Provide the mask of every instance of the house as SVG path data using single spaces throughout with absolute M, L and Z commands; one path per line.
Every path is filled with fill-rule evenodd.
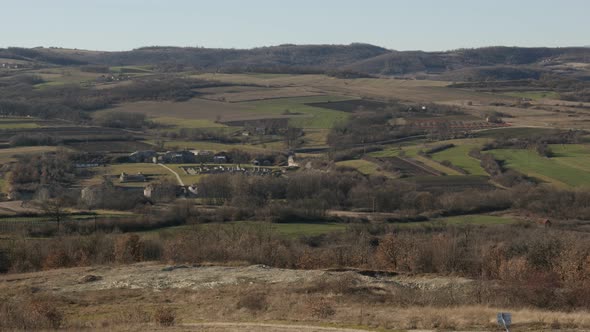
M 196 197 L 198 196 L 198 189 L 197 185 L 193 184 L 194 185 L 187 186 L 187 196 L 191 196 Z
M 159 157 L 158 161 L 165 163 L 195 163 L 196 161 L 196 157 L 194 153 L 190 151 L 184 150 L 182 151 L 171 151 L 167 152 Z
M 224 155 L 217 155 L 213 157 L 213 162 L 216 163 L 223 164 L 227 163 L 227 157 Z
M 107 192 L 107 186 L 103 184 L 99 184 L 86 187 L 81 190 L 81 200 L 84 205 L 88 207 L 93 207 L 100 206 L 103 202 Z
M 153 201 L 168 202 L 172 201 L 177 197 L 186 195 L 186 191 L 185 187 L 169 183 L 154 183 L 146 186 L 143 191 L 144 197 L 145 197 Z
M 132 175 L 122 172 L 120 176 L 119 177 L 120 182 L 124 183 L 133 182 L 146 182 L 147 180 L 146 176 L 144 175 L 140 172 L 138 174 Z
M 154 157 L 157 157 L 157 153 L 155 151 L 151 150 L 145 150 L 143 151 L 136 151 L 129 155 L 129 159 L 133 162 L 152 162 Z

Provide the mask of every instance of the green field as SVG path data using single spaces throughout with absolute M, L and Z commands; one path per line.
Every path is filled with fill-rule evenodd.
M 576 144 L 570 144 L 566 145 L 560 144 L 554 144 L 549 146 L 554 155 L 551 159 L 561 164 L 569 167 L 573 167 L 586 172 L 590 172 L 590 145 Z
M 118 177 L 122 172 L 133 175 L 141 172 L 148 177 L 148 182 L 129 182 L 121 184 L 118 179 L 114 179 L 115 184 L 130 187 L 143 187 L 148 183 L 158 181 L 167 178 L 176 182 L 176 179 L 171 172 L 156 164 L 144 163 L 128 163 L 124 164 L 114 164 L 103 167 L 98 167 L 89 169 L 95 172 L 95 177 L 83 181 L 83 185 L 89 185 L 101 183 L 103 175 L 116 176 Z M 179 175 L 183 175 L 180 172 Z
M 466 144 L 464 145 L 458 145 L 454 147 L 432 154 L 432 159 L 441 162 L 445 160 L 449 161 L 454 165 L 466 171 L 472 175 L 487 175 L 487 174 L 480 165 L 480 161 L 470 156 L 469 155 L 469 151 L 477 145 Z
M 475 185 L 483 185 L 488 183 L 488 179 L 486 176 L 476 175 L 449 175 L 445 176 L 420 176 L 410 177 L 403 179 L 408 181 L 413 182 L 419 185 L 430 185 L 434 186 L 455 185 L 462 185 L 466 186 Z
M 262 153 L 271 151 L 275 148 L 274 144 L 265 145 L 265 144 L 258 145 L 242 144 L 229 144 L 219 143 L 207 141 L 189 141 L 173 140 L 171 141 L 166 141 L 164 147 L 167 149 L 179 149 L 202 150 L 208 150 L 217 152 L 222 151 L 229 151 L 234 149 L 238 149 L 254 153 Z
M 123 73 L 130 74 L 128 73 L 145 74 L 153 73 L 152 66 L 147 65 L 149 66 L 113 66 L 109 68 L 110 71 L 114 73 Z
M 345 121 L 349 115 L 345 112 L 305 105 L 309 103 L 350 100 L 352 98 L 332 96 L 318 96 L 316 97 L 284 98 L 242 103 L 239 104 L 252 106 L 256 113 L 272 115 L 284 115 L 290 113 L 290 123 L 295 126 L 303 128 L 331 128 L 335 123 Z
M 436 161 L 423 156 L 418 155 L 414 157 L 412 157 L 412 159 L 421 163 L 431 168 L 443 173 L 447 175 L 462 175 L 462 173 L 454 169 L 447 167 Z
M 536 151 L 532 150 L 500 149 L 489 151 L 497 158 L 506 162 L 505 167 L 512 168 L 525 174 L 559 186 L 570 186 L 574 187 L 590 185 L 590 164 L 586 163 L 590 160 L 589 153 L 586 146 L 575 145 L 563 147 L 552 146 L 556 151 L 556 156 L 552 158 L 541 157 Z
M 533 136 L 554 134 L 563 131 L 559 129 L 548 128 L 526 127 L 509 127 L 505 128 L 492 129 L 480 131 L 476 133 L 477 137 L 484 138 L 521 138 Z
M 149 119 L 158 124 L 174 127 L 177 129 L 184 128 L 223 128 L 228 126 L 218 123 L 217 122 L 205 119 L 188 119 L 169 117 L 154 117 Z
M 0 129 L 27 129 L 36 128 L 40 127 L 38 120 L 31 118 L 0 118 Z

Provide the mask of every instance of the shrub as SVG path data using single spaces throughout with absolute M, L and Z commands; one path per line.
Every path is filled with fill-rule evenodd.
M 123 236 L 117 239 L 115 243 L 114 251 L 115 261 L 122 263 L 138 262 L 142 260 L 144 251 L 144 243 L 137 234 Z
M 311 299 L 308 304 L 309 311 L 310 310 L 311 317 L 325 319 L 335 315 L 335 310 L 331 302 L 324 298 L 320 298 L 318 299 Z
M 238 309 L 244 308 L 248 310 L 256 312 L 259 311 L 265 311 L 268 307 L 267 294 L 263 292 L 247 292 L 239 297 L 237 304 Z
M 172 326 L 175 324 L 176 318 L 175 312 L 170 308 L 158 307 L 154 313 L 154 319 L 155 323 L 161 326 L 168 327 Z
M 27 300 L 17 301 L 5 301 L 0 306 L 0 330 L 7 329 L 29 330 L 34 329 L 58 329 L 63 324 L 64 320 L 63 314 L 55 305 L 54 301 L 46 298 L 32 298 Z

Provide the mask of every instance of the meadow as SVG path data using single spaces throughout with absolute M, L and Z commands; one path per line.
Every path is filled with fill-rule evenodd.
M 330 128 L 335 124 L 343 121 L 347 119 L 349 115 L 344 112 L 306 105 L 312 103 L 348 100 L 351 98 L 336 96 L 317 96 L 315 97 L 285 98 L 258 101 L 245 103 L 243 104 L 253 108 L 258 113 L 262 115 L 270 115 L 274 117 L 279 116 L 285 116 L 289 118 L 289 123 L 296 127 L 307 128 L 321 129 Z
M 553 158 L 542 157 L 535 150 L 499 149 L 490 151 L 497 159 L 505 161 L 505 167 L 514 169 L 527 175 L 558 186 L 565 187 L 577 187 L 590 185 L 590 169 L 584 161 L 588 159 L 588 155 L 587 150 L 579 146 L 574 146 L 571 150 L 565 147 L 557 148 L 557 155 Z
M 39 121 L 34 118 L 12 117 L 4 117 L 0 119 L 0 130 L 7 129 L 28 129 L 37 128 L 41 126 Z
M 378 175 L 392 178 L 396 177 L 391 173 L 387 172 L 380 169 L 379 165 L 370 161 L 360 159 L 362 160 L 350 160 L 338 162 L 337 161 L 336 166 L 348 167 L 355 169 L 362 174 L 367 175 Z
M 475 145 L 466 144 L 461 145 L 457 145 L 451 148 L 432 154 L 432 159 L 441 162 L 447 160 L 451 162 L 454 165 L 464 170 L 469 174 L 474 175 L 487 175 L 487 174 L 480 165 L 480 161 L 470 156 L 469 155 L 469 151 L 478 146 Z

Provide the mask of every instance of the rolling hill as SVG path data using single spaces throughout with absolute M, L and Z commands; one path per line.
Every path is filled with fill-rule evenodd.
M 454 50 L 443 52 L 401 51 L 390 50 L 369 44 L 355 43 L 348 45 L 293 45 L 289 44 L 249 49 L 222 49 L 160 46 L 144 47 L 128 51 L 113 52 L 91 51 L 56 48 L 20 48 L 12 47 L 0 50 L 0 58 L 30 62 L 36 66 L 51 65 L 69 66 L 92 65 L 115 66 L 130 66 L 168 64 L 184 66 L 207 72 L 289 72 L 298 73 L 336 71 L 347 71 L 375 75 L 447 74 L 446 79 L 455 77 L 449 73 L 458 73 L 456 78 L 476 80 L 482 77 L 490 79 L 535 78 L 542 74 L 561 71 L 570 64 L 590 64 L 590 49 L 582 47 L 552 48 L 492 47 Z M 588 66 L 568 66 L 569 73 L 588 77 Z

